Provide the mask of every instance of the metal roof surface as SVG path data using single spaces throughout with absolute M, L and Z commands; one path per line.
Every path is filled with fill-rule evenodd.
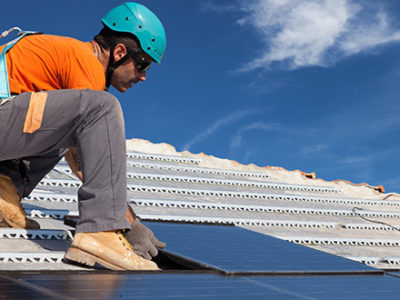
M 300 172 L 292 172 L 276 168 L 260 168 L 252 165 L 245 166 L 208 156 L 174 152 L 168 147 L 150 144 L 144 141 L 131 141 L 127 143 L 130 150 L 127 154 L 128 180 L 128 202 L 139 216 L 148 221 L 182 222 L 197 224 L 233 225 L 364 263 L 374 268 L 395 270 L 400 269 L 400 233 L 397 229 L 400 224 L 400 201 L 397 197 L 378 193 L 376 189 L 366 186 L 358 186 L 342 182 L 327 182 L 309 178 Z M 71 227 L 64 224 L 64 216 L 78 216 L 76 193 L 80 183 L 71 172 L 63 160 L 37 187 L 30 197 L 23 199 L 23 204 L 28 214 L 41 224 L 42 230 L 0 229 L 0 271 L 88 270 L 79 267 L 63 263 L 62 258 L 71 241 Z

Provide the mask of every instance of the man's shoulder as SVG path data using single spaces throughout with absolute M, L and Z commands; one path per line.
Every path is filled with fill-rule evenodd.
M 96 62 L 97 58 L 95 57 L 93 48 L 89 42 L 84 42 L 74 38 L 70 37 L 56 35 L 42 34 L 34 34 L 26 37 L 26 41 L 20 45 L 25 48 L 29 48 L 31 51 L 44 53 L 51 56 L 55 59 L 66 62 L 71 59 L 76 59 L 89 62 Z
M 77 39 L 70 37 L 57 35 L 43 34 L 35 34 L 26 37 L 27 42 L 29 41 L 33 43 L 44 44 L 49 46 L 64 47 L 70 48 L 71 47 L 85 47 L 85 42 L 83 42 Z

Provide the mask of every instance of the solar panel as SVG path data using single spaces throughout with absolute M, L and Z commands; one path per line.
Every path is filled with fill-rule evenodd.
M 183 299 L 189 298 L 215 299 L 251 299 L 255 298 L 272 299 L 398 299 L 400 288 L 398 279 L 389 276 L 377 275 L 327 276 L 219 276 L 215 274 L 181 274 L 173 273 L 169 274 L 153 273 L 94 273 L 84 272 L 86 273 L 52 274 L 12 274 L 14 282 L 18 280 L 26 286 L 30 286 L 33 290 L 42 291 L 45 295 L 51 293 L 61 299 L 94 299 Z M 9 292 L 0 282 L 2 295 L 15 295 Z M 33 292 L 28 298 L 34 298 L 35 294 Z M 13 286 L 13 292 L 18 292 Z
M 229 274 L 251 273 L 274 274 L 285 274 L 319 273 L 323 274 L 334 273 L 362 273 L 367 272 L 378 273 L 382 271 L 367 266 L 347 259 L 295 244 L 238 227 L 228 226 L 201 225 L 145 222 L 147 226 L 152 229 L 158 238 L 168 244 L 164 252 L 171 255 L 171 259 L 178 258 L 183 265 L 186 260 Z

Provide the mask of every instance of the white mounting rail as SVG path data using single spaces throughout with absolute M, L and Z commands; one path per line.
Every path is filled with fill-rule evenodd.
M 0 239 L 26 239 L 33 240 L 37 239 L 44 240 L 65 240 L 73 238 L 70 232 L 65 230 L 50 230 L 38 229 L 40 230 L 22 229 L 0 228 Z
M 48 179 L 42 179 L 39 183 L 38 185 L 41 186 L 51 186 L 62 187 L 66 187 L 71 188 L 69 187 L 78 188 L 80 187 L 82 183 L 80 181 L 76 180 L 57 179 L 50 179 L 46 178 Z
M 200 196 L 223 197 L 232 197 L 252 199 L 271 200 L 280 200 L 304 202 L 327 203 L 358 205 L 376 205 L 381 206 L 385 205 L 390 206 L 400 206 L 400 201 L 388 200 L 345 199 L 313 196 L 294 195 L 284 194 L 272 194 L 262 193 L 244 192 L 228 191 L 208 190 L 198 189 L 176 188 L 169 187 L 149 186 L 127 184 L 128 191 L 158 193 L 179 195 Z
M 141 218 L 153 220 L 175 221 L 179 221 L 191 223 L 196 223 L 200 222 L 220 224 L 229 224 L 249 226 L 265 226 L 278 227 L 301 228 L 310 228 L 333 229 L 339 228 L 351 230 L 363 230 L 386 231 L 395 230 L 394 228 L 384 225 L 369 223 L 344 223 L 332 222 L 310 221 L 291 221 L 262 219 L 252 219 L 217 217 L 188 216 L 143 214 L 139 214 Z M 55 210 L 39 209 L 31 210 L 27 209 L 26 212 L 30 217 L 63 219 L 66 216 L 79 216 L 78 211 L 60 210 Z M 148 203 L 154 202 L 154 206 L 160 206 L 154 200 Z M 169 203 L 160 203 L 161 207 L 165 207 L 163 205 Z M 129 201 L 135 203 L 142 200 Z
M 400 257 L 386 257 L 381 260 L 381 262 L 386 263 L 390 265 L 396 265 L 396 266 L 400 265 Z
M 159 161 L 174 162 L 178 163 L 191 164 L 198 165 L 201 161 L 201 159 L 185 157 L 176 156 L 172 156 L 155 154 L 144 153 L 134 152 L 127 152 L 126 156 L 129 158 L 148 160 Z
M 29 196 L 23 199 L 27 200 L 30 200 L 48 202 L 46 201 L 53 202 L 60 202 L 73 203 L 77 202 L 77 196 L 75 195 L 61 194 L 45 193 L 35 192 L 35 191 L 29 195 Z
M 329 245 L 352 246 L 362 246 L 395 247 L 400 247 L 400 240 L 382 239 L 353 238 L 338 238 L 316 237 L 301 237 L 303 236 L 298 237 L 278 236 L 280 238 L 292 242 L 299 244 L 308 245 Z
M 128 161 L 127 164 L 133 167 L 142 168 L 163 170 L 183 172 L 192 173 L 202 174 L 221 175 L 238 177 L 257 178 L 270 178 L 271 176 L 267 174 L 259 172 L 252 172 L 238 171 L 218 169 L 195 167 L 184 166 L 170 165 L 164 164 L 162 165 L 149 163 L 137 162 Z
M 175 222 L 198 223 L 220 224 L 227 225 L 250 226 L 280 227 L 287 228 L 305 228 L 328 229 L 336 229 L 338 228 L 352 230 L 365 230 L 386 231 L 395 230 L 392 228 L 387 226 L 367 223 L 363 224 L 355 223 L 341 223 L 333 222 L 311 221 L 287 221 L 281 220 L 259 219 L 253 219 L 218 217 L 212 217 L 176 215 L 167 215 L 145 214 L 137 214 L 143 219 L 157 221 L 171 221 Z
M 173 171 L 197 173 L 207 174 L 214 175 L 225 175 L 237 177 L 255 178 L 270 178 L 271 176 L 266 174 L 260 173 L 255 173 L 235 171 L 222 170 L 202 168 L 197 168 L 199 167 L 194 168 L 181 166 L 171 165 L 160 165 L 147 163 L 133 162 L 128 162 L 131 166 L 150 169 L 171 170 Z M 55 170 L 59 170 L 67 175 L 72 176 L 72 172 L 69 167 L 63 164 L 58 164 L 55 168 Z M 340 188 L 335 190 L 340 191 Z
M 165 220 L 191 222 L 204 222 L 220 224 L 229 224 L 253 226 L 268 226 L 291 227 L 320 228 L 332 228 L 339 227 L 343 229 L 356 230 L 372 230 L 385 231 L 396 230 L 392 227 L 378 224 L 368 223 L 348 223 L 326 222 L 317 222 L 288 221 L 261 219 L 245 219 L 217 217 L 218 218 L 195 216 L 180 216 L 178 220 L 178 216 L 158 215 L 145 215 L 141 214 L 141 218 L 148 218 L 156 220 Z M 172 208 L 210 209 L 217 209 L 233 211 L 246 211 L 244 210 L 262 212 L 265 207 L 261 206 L 241 205 L 220 204 L 169 200 L 129 199 L 128 202 L 139 206 L 150 206 Z M 76 196 L 68 195 L 58 195 L 38 194 L 34 193 L 30 195 L 30 200 L 64 202 L 77 202 Z M 66 215 L 73 215 L 77 216 L 79 212 L 71 212 L 63 210 L 59 211 L 55 210 L 51 211 L 50 215 L 48 210 L 36 210 L 33 214 L 43 218 L 47 218 L 52 217 L 57 219 L 61 219 Z
M 374 266 L 379 264 L 383 262 L 383 259 L 379 257 L 374 257 L 356 256 L 345 256 L 345 258 L 361 263 L 369 265 L 373 265 Z
M 50 252 L 0 252 L 0 263 L 58 263 L 62 262 L 65 252 L 59 251 L 52 251 Z
M 256 188 L 260 188 L 273 189 L 294 191 L 311 192 L 324 192 L 337 193 L 341 191 L 338 189 L 327 187 L 309 186 L 285 184 L 267 182 L 247 181 L 231 180 L 211 178 L 193 177 L 181 176 L 167 175 L 138 173 L 128 172 L 127 176 L 131 179 L 150 180 L 164 181 L 171 182 L 178 182 L 191 183 L 202 184 L 221 185 L 234 186 Z
M 62 219 L 66 216 L 79 216 L 79 215 L 78 211 L 62 210 L 58 210 L 38 209 L 27 209 L 25 210 L 28 216 L 34 218 L 47 218 Z
M 76 177 L 73 173 L 69 168 L 70 167 L 60 167 L 58 166 L 52 170 L 52 172 L 59 173 L 65 175 L 72 180 L 75 180 L 76 178 Z M 50 173 L 43 178 L 46 179 L 52 179 L 52 174 Z
M 374 257 L 354 256 L 346 256 L 346 258 L 362 263 L 370 265 L 387 264 L 390 266 L 394 266 L 398 267 L 400 264 L 400 257 Z
M 128 190 L 138 192 L 152 192 L 182 195 L 234 197 L 256 199 L 279 200 L 283 200 L 299 202 L 309 202 L 333 204 L 361 205 L 399 207 L 400 205 L 400 201 L 388 200 L 345 199 L 335 198 L 326 198 L 310 196 L 299 196 L 279 194 L 248 193 L 242 192 L 219 191 L 203 190 L 197 190 L 177 188 L 167 188 L 150 186 L 128 185 Z M 25 198 L 28 200 L 44 201 L 63 202 L 77 202 L 76 196 L 67 194 L 43 193 L 34 191 L 31 195 Z M 397 218 L 400 213 L 384 212 L 377 212 L 358 210 L 357 213 L 362 216 Z M 51 180 L 46 180 L 43 185 L 50 181 L 52 186 L 56 185 L 63 187 L 72 185 L 71 181 L 67 180 L 59 180 L 55 181 Z M 332 211 L 330 214 L 334 214 L 336 210 L 320 210 L 323 214 L 327 214 Z M 185 203 L 184 201 L 168 200 L 158 200 L 161 201 L 170 201 L 174 202 Z M 258 206 L 245 205 L 241 205 L 244 207 L 256 207 Z M 307 209 L 300 209 L 298 210 L 307 211 Z M 220 204 L 221 208 L 224 204 Z M 156 200 L 148 200 L 151 201 L 158 201 Z M 210 206 L 212 203 L 208 203 Z
M 358 211 L 356 215 L 352 210 L 328 209 L 301 208 L 293 207 L 263 206 L 224 203 L 224 204 L 208 202 L 181 201 L 171 200 L 136 199 L 130 198 L 127 202 L 133 203 L 139 206 L 146 206 L 150 207 L 152 206 L 173 208 L 196 209 L 218 210 L 233 211 L 241 211 L 258 212 L 273 213 L 296 214 L 326 215 L 333 216 L 351 216 L 351 217 L 360 215 L 368 217 L 389 218 L 400 218 L 400 213 L 376 211 Z

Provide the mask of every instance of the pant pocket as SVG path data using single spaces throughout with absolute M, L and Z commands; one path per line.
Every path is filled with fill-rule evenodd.
M 31 93 L 30 101 L 28 109 L 26 114 L 23 131 L 25 133 L 33 133 L 40 128 L 42 124 L 43 116 L 48 94 L 45 92 L 39 92 L 37 93 Z

